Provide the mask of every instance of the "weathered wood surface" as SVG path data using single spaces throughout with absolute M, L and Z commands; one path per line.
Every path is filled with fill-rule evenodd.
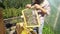
M 5 27 L 3 20 L 2 9 L 0 7 L 0 34 L 6 34 L 5 28 L 4 25 Z

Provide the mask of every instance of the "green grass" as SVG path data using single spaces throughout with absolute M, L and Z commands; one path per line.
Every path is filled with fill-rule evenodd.
M 54 34 L 54 31 L 50 25 L 46 24 L 45 23 L 43 30 L 43 34 Z

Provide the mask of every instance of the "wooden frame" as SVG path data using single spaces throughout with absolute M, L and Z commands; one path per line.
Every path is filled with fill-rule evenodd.
M 30 15 L 27 19 L 27 17 L 29 14 L 30 13 L 24 13 L 26 12 L 30 10 L 31 10 L 32 13 L 32 10 L 33 9 L 27 9 L 29 8 L 22 10 L 22 13 L 24 17 L 24 23 L 26 27 L 39 27 L 40 26 L 40 22 L 37 10 L 34 10 L 36 18 L 35 16 L 34 20 L 35 18 L 35 21 L 31 20 L 34 21 L 31 23 L 35 24 L 33 22 L 35 22 L 36 20 L 37 24 L 35 25 L 29 25 L 27 24 L 31 22 L 29 22 L 30 17 L 34 18 L 31 16 Z M 33 13 L 30 14 L 32 15 L 33 15 Z M 27 14 L 27 15 L 26 16 L 26 14 Z

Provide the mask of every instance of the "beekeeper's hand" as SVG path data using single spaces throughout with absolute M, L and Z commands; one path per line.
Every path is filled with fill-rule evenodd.
M 31 4 L 27 4 L 26 7 L 27 8 L 31 8 Z

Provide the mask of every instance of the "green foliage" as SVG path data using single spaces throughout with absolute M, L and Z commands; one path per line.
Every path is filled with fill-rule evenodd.
M 31 3 L 31 0 L 3 0 L 2 3 L 5 7 L 5 9 L 3 11 L 3 18 L 9 18 L 19 16 L 21 15 L 21 11 L 25 6 L 27 4 Z M 18 9 L 17 10 L 17 8 L 18 8 Z
M 25 7 L 25 5 L 31 3 L 31 0 L 4 0 L 3 4 L 4 4 L 5 7 L 10 8 L 14 7 L 17 8 L 21 7 Z
M 3 4 L 3 0 L 0 0 L 0 7 L 5 8 L 5 6 Z
M 3 0 L 3 2 L 2 2 L 5 7 L 5 9 L 3 11 L 3 17 L 5 18 L 9 18 L 19 16 L 21 15 L 21 11 L 23 7 L 24 8 L 26 4 L 32 3 L 31 2 L 31 0 Z M 18 9 L 17 10 L 17 8 L 18 8 Z
M 21 13 L 22 8 L 17 9 L 15 8 L 7 8 L 3 10 L 3 18 L 9 18 L 19 16 L 23 13 Z

